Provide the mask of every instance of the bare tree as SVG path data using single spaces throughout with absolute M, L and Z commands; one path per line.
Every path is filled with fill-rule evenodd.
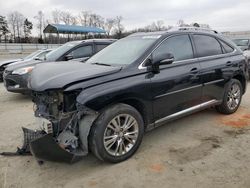
M 156 28 L 157 31 L 161 31 L 161 30 L 165 29 L 164 22 L 163 20 L 159 20 L 155 22 Z
M 20 39 L 22 35 L 22 30 L 24 22 L 24 18 L 25 19 L 23 15 L 20 12 L 16 11 L 15 11 L 13 12 L 8 15 L 8 20 L 11 27 L 12 32 L 13 32 L 14 39 L 15 41 L 16 37 L 18 38 L 18 42 L 22 41 Z
M 101 16 L 97 14 L 83 11 L 79 14 L 78 19 L 81 25 L 85 26 L 94 27 L 99 27 L 104 28 L 104 18 Z
M 185 23 L 184 20 L 180 19 L 177 23 L 177 26 L 180 27 L 186 27 L 191 25 Z
M 9 14 L 8 17 L 8 22 L 11 28 L 10 28 L 13 34 L 13 37 L 15 41 L 16 35 L 16 17 L 14 13 L 15 12 L 13 12 Z
M 45 22 L 44 13 L 42 11 L 38 11 L 38 14 L 34 17 L 37 21 L 37 27 L 39 30 L 40 39 L 42 39 L 43 28 L 45 27 Z
M 111 32 L 115 25 L 116 21 L 116 20 L 112 18 L 108 18 L 108 20 L 107 18 L 104 25 L 104 29 L 106 30 L 108 36 L 110 36 Z
M 61 11 L 56 9 L 57 10 L 52 11 L 52 19 L 54 24 L 59 24 L 61 20 Z
M 16 11 L 17 20 L 16 24 L 17 28 L 17 35 L 19 42 L 21 42 L 22 32 L 23 30 L 22 29 L 24 25 L 24 22 L 25 18 L 21 13 L 17 12 Z
M 81 11 L 79 14 L 78 19 L 79 23 L 83 26 L 89 26 L 89 21 L 90 13 L 86 11 Z
M 121 38 L 122 34 L 123 30 L 124 32 L 124 27 L 121 22 L 122 22 L 123 18 L 122 16 L 118 16 L 114 19 L 116 20 L 115 23 L 115 32 L 118 38 Z
M 76 17 L 72 15 L 73 14 L 67 11 L 61 11 L 60 17 L 62 22 L 65 24 L 70 25 L 76 25 L 77 23 L 77 19 Z

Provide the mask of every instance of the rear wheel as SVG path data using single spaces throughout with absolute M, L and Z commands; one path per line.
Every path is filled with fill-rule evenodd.
M 135 153 L 139 146 L 142 140 L 144 132 L 144 124 L 141 116 L 139 112 L 134 108 L 128 105 L 124 104 L 116 104 L 104 110 L 97 119 L 94 124 L 91 131 L 90 140 L 90 147 L 95 156 L 102 160 L 115 163 L 123 161 L 129 158 Z
M 232 80 L 228 82 L 225 88 L 225 93 L 224 95 L 222 104 L 216 107 L 217 111 L 224 114 L 231 114 L 235 112 L 238 108 L 241 102 L 242 94 L 243 90 L 242 89 L 242 85 L 240 81 L 236 79 L 232 79 Z

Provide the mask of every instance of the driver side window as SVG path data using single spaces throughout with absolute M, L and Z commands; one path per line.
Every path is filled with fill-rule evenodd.
M 88 45 L 89 46 L 83 46 L 76 49 L 69 53 L 71 54 L 68 54 L 73 56 L 73 60 L 74 59 L 85 57 L 88 57 L 92 56 L 92 46 Z
M 169 53 L 173 54 L 174 56 L 175 61 L 185 60 L 187 59 L 191 59 L 194 57 L 193 52 L 193 51 L 190 39 L 188 35 L 178 35 L 165 40 L 153 53 L 153 58 L 158 56 L 159 55 Z

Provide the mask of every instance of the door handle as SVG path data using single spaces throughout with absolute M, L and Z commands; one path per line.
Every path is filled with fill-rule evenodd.
M 192 68 L 190 71 L 191 74 L 196 74 L 200 71 L 197 70 L 199 69 L 195 67 L 196 68 Z
M 229 60 L 226 64 L 226 66 L 232 66 L 232 62 L 230 61 Z

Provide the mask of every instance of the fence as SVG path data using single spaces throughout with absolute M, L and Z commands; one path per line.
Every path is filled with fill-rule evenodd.
M 17 53 L 30 52 L 41 49 L 55 48 L 60 46 L 60 44 L 38 44 L 22 43 L 0 43 L 0 54 L 3 53 Z

